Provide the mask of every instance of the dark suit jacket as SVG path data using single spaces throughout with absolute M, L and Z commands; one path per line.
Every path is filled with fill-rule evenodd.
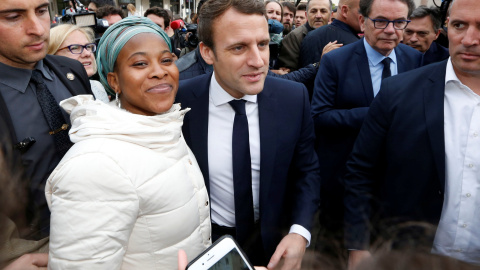
M 348 247 L 356 249 L 366 248 L 370 242 L 369 233 L 369 218 L 373 219 L 373 229 L 377 232 L 384 232 L 382 225 L 394 225 L 405 220 L 425 221 L 438 224 L 443 204 L 445 180 L 444 112 L 444 97 L 446 60 L 384 80 L 380 92 L 372 104 L 360 132 L 347 165 L 348 172 L 345 178 L 345 221 L 348 226 L 346 238 Z
M 286 229 L 293 224 L 298 224 L 309 230 L 311 229 L 313 216 L 318 207 L 319 185 L 318 162 L 314 149 L 314 133 L 307 91 L 303 85 L 285 80 L 267 76 L 263 90 L 258 96 L 258 107 L 259 111 L 261 164 L 260 175 L 260 210 L 261 232 L 266 257 L 270 258 L 282 237 L 282 229 Z M 212 74 L 206 74 L 187 80 L 181 81 L 177 97 L 183 108 L 190 107 L 191 111 L 185 115 L 183 133 L 187 143 L 195 155 L 204 177 L 207 190 L 209 190 L 208 147 L 207 143 L 208 132 L 209 87 Z
M 312 115 L 314 119 L 317 138 L 317 153 L 320 161 L 322 182 L 322 209 L 324 208 L 338 219 L 342 221 L 342 200 L 343 188 L 340 183 L 340 179 L 344 175 L 346 161 L 352 149 L 356 137 L 374 97 L 373 89 L 367 56 L 363 39 L 356 42 L 337 49 L 323 56 L 319 70 L 317 74 L 312 102 Z M 419 67 L 421 63 L 422 53 L 404 44 L 399 44 L 395 49 L 399 74 L 406 71 Z M 329 221 L 334 219 L 328 216 Z
M 73 96 L 83 94 L 91 94 L 93 95 L 88 77 L 84 68 L 78 61 L 61 56 L 47 55 L 44 59 L 44 64 L 48 66 L 66 87 Z M 9 112 L 2 95 L 0 95 L 0 116 L 7 125 L 9 130 L 1 130 L 2 134 L 8 132 L 13 144 L 17 144 L 15 132 Z M 67 73 L 73 73 L 76 79 L 72 81 L 67 79 Z
M 423 61 L 423 65 L 427 65 L 433 63 L 439 62 L 445 60 L 450 57 L 449 52 L 450 51 L 446 48 L 440 45 L 433 41 L 430 47 L 424 54 Z
M 66 87 L 72 96 L 82 94 L 92 94 L 90 83 L 84 67 L 83 67 L 79 61 L 60 56 L 47 55 L 44 59 L 44 63 L 57 77 Z M 18 142 L 11 116 L 2 95 L 0 95 L 0 119 L 7 128 L 0 129 L 0 137 L 8 142 L 2 142 L 10 147 Z M 32 236 L 33 238 L 42 237 L 46 234 L 48 234 L 49 212 L 45 197 L 46 196 L 41 196 L 37 193 L 31 194 L 29 200 L 29 205 L 39 205 L 38 209 L 35 208 L 41 217 L 40 224 L 36 224 L 37 228 L 29 228 L 33 231 L 43 229 L 39 235 Z M 41 175 L 36 173 L 38 164 L 24 164 L 24 166 L 30 168 L 32 172 L 32 178 L 36 178 L 44 182 L 48 176 L 48 173 L 43 180 Z M 76 78 L 72 81 L 67 79 L 67 73 L 73 73 Z M 53 169 L 57 164 L 50 164 Z M 56 147 L 52 146 L 52 150 L 56 151 Z M 35 147 L 33 147 L 28 151 L 34 151 Z M 36 144 L 42 143 L 41 141 L 37 141 Z M 32 197 L 37 196 L 37 199 Z M 21 154 L 19 152 L 14 154 Z M 48 168 L 44 170 L 48 171 Z M 31 179 L 25 179 L 26 181 Z
M 344 44 L 344 46 L 359 40 L 359 38 L 357 34 L 350 26 L 343 22 L 338 20 L 334 20 L 331 24 L 326 25 L 309 32 L 306 37 L 302 40 L 299 58 L 299 68 L 304 67 L 310 64 L 314 63 L 319 62 L 322 55 L 323 48 L 330 42 L 337 40 L 339 44 Z

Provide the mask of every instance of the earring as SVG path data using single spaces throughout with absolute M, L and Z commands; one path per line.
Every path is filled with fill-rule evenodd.
M 121 103 L 118 97 L 118 91 L 115 96 L 115 100 L 118 107 L 119 108 L 121 108 Z

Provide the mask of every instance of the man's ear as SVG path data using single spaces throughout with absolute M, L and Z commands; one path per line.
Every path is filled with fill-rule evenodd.
M 359 15 L 359 19 L 361 31 L 364 32 L 365 30 L 365 17 L 363 15 Z
M 342 5 L 340 8 L 340 12 L 342 17 L 345 18 L 347 18 L 349 10 L 349 7 L 346 5 Z
M 203 42 L 200 42 L 199 47 L 200 45 L 200 52 L 205 62 L 210 65 L 213 65 L 215 59 L 215 55 L 212 49 L 204 44 Z
M 169 31 L 170 27 L 171 26 L 166 26 L 164 30 L 165 32 Z
M 438 29 L 436 33 L 434 41 L 435 40 L 439 37 L 439 36 L 441 32 L 441 29 Z
M 121 90 L 119 86 L 118 78 L 117 74 L 113 72 L 109 72 L 107 75 L 107 81 L 109 85 L 114 91 L 116 93 L 121 94 Z

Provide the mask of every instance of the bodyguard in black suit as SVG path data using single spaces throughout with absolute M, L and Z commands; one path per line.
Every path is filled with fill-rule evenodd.
M 211 200 L 212 232 L 213 240 L 226 233 L 234 235 L 254 264 L 268 264 L 272 269 L 280 260 L 284 261 L 282 269 L 299 269 L 310 234 L 313 216 L 318 206 L 319 183 L 318 162 L 314 149 L 314 133 L 307 91 L 302 84 L 267 76 L 269 54 L 268 50 L 269 36 L 263 3 L 255 0 L 217 0 L 205 2 L 199 15 L 200 51 L 204 60 L 214 68 L 213 74 L 206 74 L 181 82 L 177 97 L 182 106 L 192 108 L 184 120 L 183 133 L 187 143 L 196 157 L 204 177 Z M 241 165 L 244 169 L 236 170 Z
M 20 229 L 24 237 L 37 240 L 49 235 L 49 213 L 44 194 L 44 182 L 63 156 L 69 145 L 68 132 L 69 117 L 59 108 L 58 103 L 63 99 L 80 94 L 91 94 L 90 84 L 85 69 L 78 61 L 56 56 L 46 56 L 49 36 L 50 20 L 48 9 L 49 0 L 7 0 L 0 3 L 0 10 L 2 17 L 0 24 L 0 116 L 8 128 L 0 130 L 3 136 L 7 135 L 17 151 L 21 154 L 21 158 L 26 171 L 28 182 L 29 193 L 27 209 L 28 230 Z M 60 146 L 59 136 L 68 143 Z M 53 122 L 61 124 L 53 127 Z
M 347 247 L 357 251 L 351 252 L 368 256 L 368 247 L 377 237 L 404 222 L 426 222 L 438 226 L 434 238 L 426 242 L 426 249 L 438 254 L 449 256 L 478 265 L 480 261 L 480 223 L 478 215 L 480 175 L 478 171 L 479 161 L 480 107 L 480 31 L 478 27 L 478 15 L 480 11 L 480 2 L 473 0 L 456 0 L 451 7 L 448 25 L 450 59 L 395 76 L 384 81 L 379 94 L 373 102 L 356 141 L 347 165 L 348 172 L 345 178 L 345 214 Z M 417 238 L 408 238 L 415 246 Z
M 399 44 L 410 13 L 413 9 L 413 1 L 409 0 L 360 0 L 361 25 L 365 35 L 363 39 L 325 54 L 322 58 L 319 70 L 317 74 L 312 102 L 312 115 L 314 119 L 317 138 L 317 152 L 321 167 L 320 172 L 322 177 L 320 224 L 327 230 L 326 237 L 335 236 L 335 240 L 341 241 L 343 230 L 343 188 L 341 179 L 345 172 L 345 165 L 359 130 L 368 111 L 370 104 L 379 90 L 382 77 L 404 72 L 421 66 L 421 53 L 403 44 Z M 389 59 L 391 64 L 383 63 Z
M 310 64 L 320 61 L 324 47 L 330 42 L 338 41 L 336 43 L 346 45 L 358 41 L 359 37 L 358 35 L 361 31 L 358 18 L 359 0 L 342 0 L 338 2 L 337 15 L 333 22 L 327 25 L 325 25 L 309 32 L 302 41 L 299 57 L 299 68 L 304 67 Z

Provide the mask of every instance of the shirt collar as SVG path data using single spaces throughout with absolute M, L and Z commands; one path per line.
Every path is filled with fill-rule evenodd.
M 447 63 L 446 70 L 445 81 L 445 85 L 450 81 L 455 81 L 460 82 L 460 81 L 457 76 L 453 68 L 452 62 L 451 61 L 451 57 L 449 57 Z
M 0 76 L 0 83 L 9 86 L 9 87 L 18 91 L 24 94 L 30 82 L 30 80 L 25 78 L 31 78 L 32 74 L 32 70 L 13 67 L 0 62 L 0 69 L 2 72 L 2 76 Z M 42 74 L 44 78 L 50 81 L 54 81 L 51 75 L 45 66 L 42 59 L 35 65 L 35 69 L 38 69 Z
M 375 50 L 371 47 L 368 43 L 364 37 L 363 39 L 364 45 L 367 55 L 367 57 L 370 63 L 374 66 L 376 66 L 386 57 Z M 395 51 L 395 48 L 388 56 L 392 61 L 395 65 L 397 62 Z
M 217 81 L 215 76 L 215 72 L 213 72 L 210 84 L 210 97 L 212 101 L 215 106 L 219 106 L 227 103 L 236 98 L 233 97 L 222 88 Z M 257 101 L 257 95 L 246 95 L 241 98 L 241 99 L 245 100 L 248 102 L 256 103 Z

